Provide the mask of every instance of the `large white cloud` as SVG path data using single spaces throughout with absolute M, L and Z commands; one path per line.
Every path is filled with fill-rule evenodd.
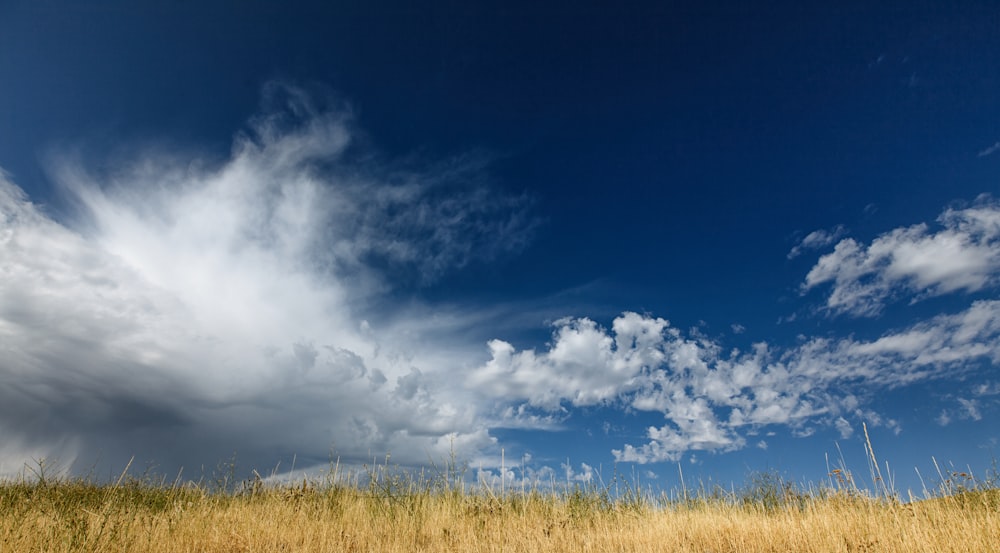
M 362 460 L 391 451 L 400 463 L 420 463 L 462 446 L 470 457 L 493 443 L 468 394 L 447 375 L 465 362 L 463 354 L 435 332 L 434 320 L 419 321 L 427 335 L 396 336 L 396 328 L 417 328 L 405 312 L 385 313 L 379 306 L 395 285 L 418 286 L 467 263 L 517 250 L 526 242 L 531 225 L 525 198 L 498 193 L 485 182 L 478 159 L 460 159 L 423 165 L 390 163 L 351 142 L 356 133 L 348 110 L 317 107 L 312 98 L 292 87 L 272 84 L 264 94 L 271 107 L 237 137 L 230 157 L 216 164 L 148 151 L 104 173 L 71 156 L 56 157 L 49 169 L 75 212 L 57 221 L 4 176 L 0 180 L 0 427 L 4 432 L 0 461 L 8 465 L 39 456 L 58 457 L 65 463 L 136 458 L 158 462 L 167 470 L 214 462 L 236 453 L 247 463 L 265 469 L 284 455 L 297 454 L 301 463 L 325 462 L 331 448 L 346 459 Z
M 1000 267 L 1000 203 L 984 195 L 971 208 L 946 210 L 937 220 L 942 229 L 932 232 L 928 225 L 923 223 L 893 230 L 879 236 L 867 246 L 850 238 L 839 241 L 832 253 L 822 256 L 806 277 L 802 290 L 807 291 L 827 283 L 833 284 L 825 305 L 830 312 L 862 316 L 878 316 L 887 301 L 906 294 L 915 300 L 959 291 L 974 292 L 996 285 Z
M 532 350 L 517 352 L 512 345 L 501 340 L 492 340 L 489 344 L 491 360 L 468 377 L 467 384 L 485 395 L 507 399 L 525 399 L 529 405 L 555 411 L 564 400 L 575 406 L 587 406 L 609 401 L 638 382 L 643 369 L 660 363 L 664 354 L 659 347 L 668 321 L 627 313 L 614 320 L 614 337 L 588 319 L 562 319 L 557 322 L 551 350 L 539 356 Z

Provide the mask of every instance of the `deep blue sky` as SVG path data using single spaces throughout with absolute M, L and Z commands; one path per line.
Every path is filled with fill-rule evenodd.
M 51 456 L 82 464 L 136 456 L 165 468 L 210 464 L 235 450 L 248 466 L 269 467 L 294 455 L 320 465 L 331 446 L 352 463 L 389 452 L 403 464 L 418 464 L 456 444 L 471 464 L 495 472 L 500 448 L 539 475 L 618 464 L 670 487 L 681 461 L 688 476 L 739 481 L 749 469 L 779 468 L 793 478 L 821 479 L 839 444 L 855 470 L 865 475 L 861 425 L 867 423 L 878 452 L 899 472 L 900 489 L 918 488 L 912 467 L 926 471 L 931 457 L 985 468 L 998 445 L 1000 304 L 994 305 L 1000 273 L 1000 101 L 1000 9 L 988 2 L 910 2 L 889 6 L 777 2 L 751 8 L 737 3 L 434 3 L 423 8 L 397 2 L 6 2 L 0 3 L 0 167 L 6 172 L 0 282 L 0 377 L 6 386 L 0 429 L 12 434 L 0 451 L 7 474 L 29 457 Z M 649 342 L 626 341 L 618 319 L 656 328 Z M 752 378 L 736 374 L 766 342 Z M 688 345 L 704 365 L 684 362 Z

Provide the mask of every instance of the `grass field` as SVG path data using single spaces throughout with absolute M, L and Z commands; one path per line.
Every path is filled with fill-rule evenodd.
M 805 490 L 771 473 L 754 474 L 742 488 L 654 495 L 621 485 L 506 490 L 464 485 L 453 472 L 427 479 L 383 470 L 369 471 L 366 482 L 337 479 L 271 486 L 257 479 L 234 483 L 167 483 L 122 476 L 116 483 L 98 484 L 86 479 L 51 478 L 32 470 L 21 478 L 0 483 L 0 553 L 105 551 L 112 552 L 411 552 L 415 551 L 604 552 L 637 551 L 715 552 L 1000 552 L 1000 492 L 993 482 L 976 482 L 963 473 L 947 474 L 930 498 L 902 502 L 888 494 L 859 490 L 844 471 L 835 470 L 827 484 Z

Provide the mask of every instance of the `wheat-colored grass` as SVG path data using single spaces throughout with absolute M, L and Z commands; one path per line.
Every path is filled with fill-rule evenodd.
M 487 488 L 468 492 L 448 486 L 386 487 L 307 484 L 281 487 L 249 486 L 236 493 L 211 493 L 203 487 L 150 485 L 138 481 L 101 485 L 79 480 L 33 481 L 25 479 L 0 484 L 0 553 L 109 551 L 154 553 L 317 552 L 539 552 L 797 552 L 1000 552 L 1000 490 L 989 488 L 907 503 L 871 497 L 853 490 L 826 490 L 812 494 L 788 493 L 780 487 L 758 489 L 753 493 L 705 496 L 697 499 L 654 502 L 633 493 L 614 500 L 602 489 L 517 493 L 500 497 Z

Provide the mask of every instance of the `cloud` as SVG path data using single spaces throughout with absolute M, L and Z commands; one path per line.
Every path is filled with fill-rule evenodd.
M 984 149 L 977 154 L 977 157 L 984 157 L 989 156 L 999 151 L 1000 151 L 1000 140 L 992 145 Z
M 957 420 L 967 420 L 980 421 L 983 417 L 981 413 L 982 405 L 979 399 L 955 398 L 959 406 L 957 409 L 943 409 L 936 420 L 940 426 L 946 426 Z
M 615 336 L 610 335 L 592 320 L 567 318 L 557 321 L 553 347 L 547 352 L 539 354 L 532 350 L 517 352 L 512 344 L 499 340 L 489 341 L 490 361 L 469 375 L 466 385 L 492 397 L 507 400 L 525 400 L 528 406 L 554 411 L 565 401 L 574 406 L 589 406 L 608 402 L 636 382 L 643 368 L 659 363 L 664 353 L 656 347 L 662 341 L 661 334 L 669 323 L 662 319 L 646 317 L 633 313 L 627 313 L 615 319 L 613 329 Z
M 593 467 L 585 463 L 580 463 L 580 471 L 574 470 L 572 466 L 568 463 L 561 463 L 561 467 L 564 472 L 566 482 L 577 482 L 588 483 L 594 480 L 595 471 Z
M 803 293 L 827 283 L 833 283 L 825 307 L 830 313 L 869 317 L 879 315 L 887 302 L 908 294 L 914 302 L 927 297 L 957 292 L 975 292 L 995 285 L 1000 271 L 1000 204 L 986 196 L 978 199 L 974 206 L 964 209 L 948 209 L 937 219 L 941 229 L 934 232 L 924 223 L 893 230 L 878 237 L 868 246 L 849 238 L 840 241 L 831 253 L 823 255 L 807 275 L 802 287 Z
M 964 411 L 964 415 L 970 419 L 978 421 L 982 419 L 979 407 L 979 401 L 972 399 L 957 398 Z
M 746 447 L 747 439 L 764 426 L 784 426 L 800 437 L 814 434 L 816 426 L 834 429 L 847 438 L 853 431 L 852 419 L 900 431 L 898 423 L 864 407 L 878 392 L 968 373 L 985 363 L 1000 363 L 1000 301 L 978 301 L 962 312 L 941 315 L 883 335 L 873 340 L 810 338 L 786 350 L 759 343 L 749 351 L 730 350 L 703 336 L 686 336 L 663 319 L 628 312 L 615 319 L 609 330 L 588 319 L 557 320 L 547 351 L 519 350 L 509 343 L 496 340 L 489 343 L 491 360 L 471 373 L 468 382 L 479 393 L 504 405 L 519 405 L 529 412 L 545 411 L 560 412 L 573 407 L 601 404 L 621 409 L 661 413 L 666 424 L 647 428 L 644 443 L 626 444 L 612 451 L 617 461 L 644 463 L 676 461 L 689 451 L 730 451 Z
M 482 159 L 468 157 L 423 164 L 386 161 L 359 143 L 350 109 L 322 103 L 292 87 L 271 85 L 264 94 L 269 107 L 236 137 L 229 157 L 213 162 L 147 151 L 103 171 L 69 155 L 52 158 L 49 168 L 72 212 L 58 219 L 0 174 L 0 395 L 0 470 L 17 470 L 26 459 L 56 457 L 67 463 L 148 459 L 168 471 L 191 470 L 237 453 L 242 465 L 267 469 L 295 454 L 300 467 L 326 465 L 331 448 L 345 463 L 369 461 L 373 452 L 405 465 L 457 456 L 485 466 L 479 477 L 509 482 L 555 476 L 553 467 L 527 467 L 502 473 L 494 429 L 559 430 L 582 408 L 597 406 L 663 416 L 637 439 L 611 450 L 617 461 L 644 463 L 679 460 L 691 452 L 722 452 L 746 448 L 765 426 L 785 428 L 800 437 L 824 428 L 847 436 L 860 420 L 898 430 L 899 424 L 867 408 L 877 392 L 972 372 L 984 363 L 1000 363 L 1000 301 L 984 301 L 867 339 L 808 337 L 785 349 L 761 341 L 742 352 L 696 330 L 684 332 L 654 315 L 625 312 L 605 326 L 587 317 L 556 318 L 546 347 L 522 349 L 503 339 L 470 342 L 468 328 L 498 316 L 471 309 L 434 307 L 413 303 L 397 307 L 392 299 L 472 263 L 489 262 L 523 249 L 534 228 L 528 199 L 490 186 Z M 945 211 L 936 233 L 923 224 L 886 233 L 867 246 L 845 238 L 808 273 L 805 290 L 832 281 L 829 310 L 865 314 L 906 291 L 919 297 L 949 292 L 979 290 L 995 284 L 1000 207 L 985 197 L 968 209 Z M 797 248 L 824 247 L 840 237 L 837 229 L 809 234 Z M 591 465 L 563 468 L 569 481 L 593 478 Z M 956 415 L 982 413 L 988 386 Z
M 852 426 L 846 419 L 842 417 L 838 417 L 834 423 L 834 425 L 838 432 L 839 432 L 842 439 L 847 439 L 852 436 L 854 431 Z
M 49 167 L 74 215 L 58 221 L 0 174 L 0 391 L 1 462 L 44 456 L 88 463 L 100 458 L 115 462 L 135 455 L 171 470 L 196 467 L 238 454 L 245 464 L 269 469 L 285 455 L 298 454 L 299 464 L 326 463 L 331 446 L 342 459 L 364 461 L 371 451 L 391 452 L 401 464 L 445 456 L 453 445 L 470 458 L 494 443 L 470 395 L 448 375 L 466 361 L 466 352 L 435 333 L 435 320 L 421 320 L 422 335 L 403 311 L 387 311 L 385 298 L 400 286 L 418 286 L 465 265 L 516 252 L 530 239 L 532 225 L 528 201 L 489 186 L 481 159 L 461 158 L 419 166 L 383 160 L 353 140 L 357 133 L 350 110 L 322 103 L 291 86 L 272 84 L 265 91 L 266 110 L 237 135 L 230 157 L 217 163 L 147 151 L 102 172 L 70 155 L 53 157 Z
M 993 382 L 982 382 L 971 387 L 971 398 L 967 398 L 950 396 L 959 407 L 943 408 L 937 421 L 941 426 L 945 426 L 956 420 L 968 420 L 979 421 L 984 418 L 984 411 L 987 419 L 1000 403 L 1000 384 Z
M 820 229 L 812 232 L 807 235 L 797 244 L 791 249 L 787 255 L 787 259 L 793 259 L 802 254 L 805 250 L 818 249 L 827 246 L 843 236 L 847 229 L 839 225 L 830 231 Z
M 982 383 L 974 387 L 973 394 L 978 397 L 989 396 L 1000 396 L 1000 383 L 992 382 L 994 383 Z

